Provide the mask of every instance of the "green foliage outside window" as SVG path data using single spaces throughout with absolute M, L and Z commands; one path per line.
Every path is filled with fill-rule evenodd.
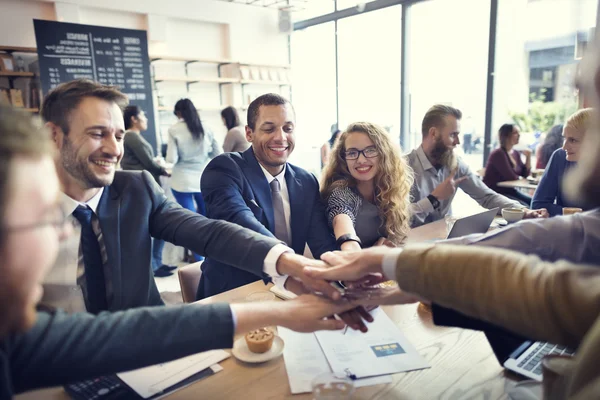
M 577 110 L 577 102 L 558 102 L 554 101 L 548 102 L 544 101 L 545 98 L 544 93 L 545 89 L 541 89 L 540 93 L 531 93 L 529 108 L 527 113 L 513 112 L 508 113 L 522 132 L 547 132 L 553 126 L 557 124 L 563 124 L 567 118 Z

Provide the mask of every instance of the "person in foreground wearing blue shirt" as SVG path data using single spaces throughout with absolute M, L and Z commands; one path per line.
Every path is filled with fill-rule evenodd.
M 563 195 L 563 176 L 569 169 L 576 165 L 581 153 L 581 143 L 589 126 L 594 111 L 590 108 L 579 110 L 569 117 L 564 127 L 563 131 L 564 143 L 561 149 L 556 150 L 552 155 L 533 197 L 531 207 L 534 208 L 544 208 L 548 210 L 550 216 L 562 215 L 564 207 L 574 207 L 585 208 L 580 204 L 566 199 Z

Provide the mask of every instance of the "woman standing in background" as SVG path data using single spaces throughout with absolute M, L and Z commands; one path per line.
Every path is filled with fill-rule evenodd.
M 161 185 L 160 180 L 160 176 L 170 176 L 165 168 L 155 161 L 154 151 L 149 142 L 144 139 L 141 133 L 147 129 L 147 119 L 143 110 L 134 105 L 128 105 L 124 111 L 124 123 L 126 131 L 124 138 L 124 152 L 121 164 L 122 170 L 146 170 L 151 174 L 159 186 Z M 169 276 L 176 267 L 167 265 L 162 263 L 162 254 L 164 246 L 163 240 L 153 238 L 152 245 L 152 268 L 155 276 L 160 277 Z
M 187 99 L 181 99 L 175 104 L 174 113 L 180 121 L 168 129 L 169 138 L 166 158 L 167 162 L 174 164 L 172 173 L 171 186 L 173 194 L 177 202 L 185 208 L 205 215 L 206 211 L 200 188 L 200 181 L 202 173 L 210 160 L 224 151 L 216 141 L 213 133 L 202 125 L 198 112 L 191 100 Z M 195 254 L 194 256 L 197 261 L 202 261 L 203 257 Z
M 246 139 L 244 128 L 241 126 L 238 113 L 234 107 L 229 106 L 221 111 L 222 120 L 228 131 L 225 137 L 223 147 L 223 152 L 242 152 L 246 150 L 250 147 L 250 143 Z

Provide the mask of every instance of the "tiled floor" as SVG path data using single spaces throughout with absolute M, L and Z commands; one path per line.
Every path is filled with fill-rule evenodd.
M 183 248 L 175 246 L 170 243 L 166 243 L 163 252 L 163 263 L 170 265 L 175 265 L 179 267 L 186 265 L 186 263 L 182 261 L 183 255 Z M 155 281 L 160 292 L 178 292 L 181 290 L 176 269 L 171 276 L 165 277 L 155 277 Z
M 159 292 L 178 292 L 181 290 L 177 273 L 177 271 L 173 271 L 173 275 L 166 277 L 155 277 L 155 281 L 158 288 Z

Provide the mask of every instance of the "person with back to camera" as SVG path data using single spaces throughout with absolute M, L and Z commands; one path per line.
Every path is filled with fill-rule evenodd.
M 201 121 L 197 110 L 190 99 L 181 99 L 175 104 L 174 113 L 180 121 L 169 128 L 169 142 L 167 150 L 166 161 L 174 164 L 172 172 L 171 187 L 174 196 L 178 203 L 188 210 L 194 211 L 206 216 L 205 203 L 200 190 L 200 181 L 203 171 L 210 160 L 223 152 L 223 150 L 216 140 L 213 133 L 204 127 Z M 203 257 L 194 253 L 195 261 L 203 261 Z

